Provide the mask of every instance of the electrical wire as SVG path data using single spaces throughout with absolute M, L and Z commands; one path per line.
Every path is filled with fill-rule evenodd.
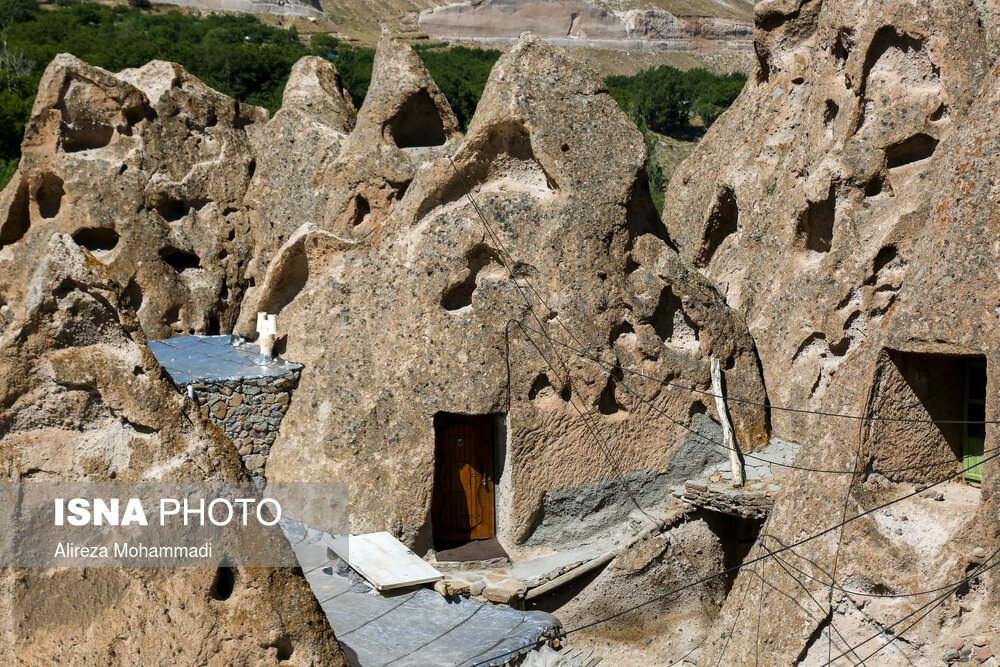
M 619 371 L 636 375 L 668 387 L 688 391 L 715 398 L 723 398 L 728 401 L 760 407 L 771 410 L 784 411 L 805 414 L 841 418 L 869 422 L 892 422 L 901 423 L 975 425 L 984 424 L 1000 424 L 1000 420 L 930 420 L 910 418 L 900 418 L 851 415 L 778 406 L 768 403 L 763 403 L 735 397 L 728 395 L 721 395 L 689 386 L 660 379 L 646 374 L 640 371 L 601 361 Z M 559 345 L 567 348 L 584 357 L 596 362 L 600 360 L 584 348 L 578 348 L 561 341 L 555 341 Z
M 677 420 L 634 390 L 625 382 L 616 378 L 616 382 L 643 403 L 685 430 L 707 443 L 728 451 L 736 451 L 746 459 L 756 460 L 773 466 L 806 472 L 832 474 L 856 475 L 856 469 L 847 470 L 815 468 L 773 461 L 750 453 L 744 453 L 735 448 L 726 445 L 698 432 L 689 426 Z M 952 458 L 940 461 L 893 469 L 881 469 L 873 468 L 867 471 L 868 474 L 892 474 L 956 464 L 956 460 Z M 553 341 L 558 345 L 568 348 L 583 357 L 605 368 L 620 369 L 663 384 L 668 384 L 650 376 L 611 364 L 560 341 Z M 538 331 L 516 320 L 514 322 L 521 329 L 525 336 L 529 337 L 528 331 L 538 334 Z M 1000 451 L 1000 446 L 984 450 L 984 453 Z M 942 423 L 940 422 L 922 421 L 921 423 Z
M 501 249 L 507 260 L 500 254 L 499 259 L 508 273 L 516 289 L 550 345 L 561 366 L 565 369 L 567 374 L 565 381 L 542 350 L 532 341 L 533 346 L 564 387 L 569 386 L 569 368 L 559 355 L 552 339 L 545 331 L 544 323 L 535 311 L 530 301 L 525 294 L 512 267 L 508 264 L 507 259 L 513 265 L 515 263 L 499 235 L 490 225 L 485 215 L 473 196 L 472 192 L 451 156 L 447 158 L 466 191 L 466 195 L 479 217 L 487 234 L 499 253 Z M 571 395 L 569 401 L 584 423 L 587 430 L 611 465 L 612 471 L 629 499 L 638 510 L 652 519 L 633 494 L 606 442 L 602 440 L 589 420 L 584 410 L 576 405 L 575 397 Z M 530 281 L 524 278 L 525 283 L 547 309 L 550 310 L 533 286 Z
M 783 571 L 801 588 L 817 607 L 828 614 L 830 626 L 841 640 L 845 646 L 849 648 L 850 644 L 837 628 L 833 622 L 833 615 L 832 606 L 828 609 L 818 602 L 806 586 L 785 567 L 781 558 L 773 554 L 763 541 L 769 535 L 763 534 L 758 540 L 762 548 L 766 550 Z M 855 656 L 860 662 L 860 657 L 855 654 Z
M 606 622 L 630 612 L 646 606 L 667 597 L 704 582 L 733 571 L 738 571 L 743 568 L 760 562 L 762 570 L 764 560 L 784 551 L 792 549 L 794 547 L 818 538 L 829 533 L 838 528 L 843 528 L 846 524 L 873 512 L 915 495 L 917 492 L 905 495 L 899 498 L 861 513 L 850 518 L 846 518 L 846 502 L 844 516 L 839 524 L 829 527 L 794 544 L 782 547 L 776 551 L 767 550 L 768 556 L 760 556 L 733 568 L 728 568 L 721 572 L 688 584 L 656 597 L 650 600 L 602 619 L 593 622 L 566 632 L 566 635 L 583 630 L 598 624 Z M 988 421 L 976 422 L 961 420 L 921 420 L 905 418 L 888 418 L 868 417 L 856 415 L 844 415 L 846 414 L 807 410 L 796 408 L 790 408 L 779 406 L 773 406 L 735 397 L 722 397 L 736 402 L 754 405 L 768 409 L 780 410 L 789 412 L 809 414 L 874 422 L 878 421 L 908 423 L 925 423 L 950 424 L 965 424 L 976 423 L 991 424 L 1000 423 L 996 421 Z M 532 307 L 530 302 L 524 294 L 522 289 L 511 267 L 500 257 L 501 261 L 507 270 L 525 304 L 540 327 L 541 331 L 535 331 L 546 338 L 560 362 L 560 365 L 569 372 L 568 367 L 555 350 L 557 344 L 567 347 L 572 347 L 560 341 L 555 341 L 545 330 L 544 324 Z M 512 263 L 513 259 L 503 242 L 490 226 L 484 214 L 475 200 L 464 178 L 451 157 L 449 156 L 449 160 L 466 189 L 468 199 L 470 200 L 481 219 L 486 230 L 491 239 Z M 589 354 L 584 345 L 560 319 L 556 318 L 557 323 L 582 347 L 578 350 L 578 354 L 589 358 L 604 366 L 604 362 Z M 653 380 L 668 386 L 673 386 L 704 395 L 718 397 L 715 393 L 708 392 L 694 388 L 667 382 L 648 376 L 644 374 L 629 370 L 628 372 L 635 373 L 645 378 Z M 928 486 L 928 488 L 935 486 L 957 476 L 962 475 L 967 471 L 982 465 L 991 458 L 995 458 L 997 454 L 991 456 L 982 458 L 980 462 L 942 480 Z M 558 373 L 554 367 L 541 350 L 528 335 L 525 326 L 518 321 L 518 325 L 522 328 L 522 331 L 542 357 L 553 372 Z M 527 278 L 524 278 L 525 283 L 538 300 L 549 312 L 553 311 Z M 577 407 L 574 402 L 574 407 L 582 419 L 587 423 L 588 429 L 600 446 L 607 443 L 602 443 L 600 439 L 587 420 L 585 413 Z M 616 473 L 633 503 L 642 511 L 644 511 L 638 502 L 630 492 L 627 485 L 624 480 L 617 471 Z M 743 602 L 737 610 L 736 619 L 737 621 L 751 584 L 748 583 Z M 506 653 L 502 656 L 496 656 L 485 661 L 475 664 L 482 665 L 510 654 L 514 651 Z M 835 471 L 841 474 L 848 474 L 855 475 L 857 472 L 857 460 L 853 471 Z M 617 369 L 623 373 L 627 370 L 618 365 L 613 365 L 613 369 Z M 735 628 L 736 620 L 725 645 L 728 646 L 729 641 Z M 557 375 L 557 379 L 565 386 L 567 386 L 567 382 Z M 917 467 L 922 468 L 938 465 L 940 464 L 927 464 Z M 836 660 L 853 651 L 854 647 L 852 649 L 836 658 Z M 764 460 L 769 464 L 782 466 L 782 464 Z M 954 461 L 943 462 L 939 465 L 951 464 L 955 463 Z M 614 467 L 615 464 L 614 459 L 609 456 L 609 460 Z M 628 387 L 624 383 L 616 379 L 616 381 L 624 387 Z M 833 591 L 833 581 L 831 581 L 831 599 Z M 813 470 L 813 472 L 835 472 L 833 471 L 825 471 Z M 961 583 L 965 583 L 975 577 L 970 577 Z M 721 655 L 720 653 L 720 661 L 725 652 L 725 646 Z M 783 465 L 783 467 L 792 468 L 796 466 Z M 946 595 L 950 595 L 956 588 L 948 592 Z M 996 566 L 998 564 L 993 564 L 989 569 Z M 636 393 L 629 388 L 632 393 L 638 396 Z M 614 377 L 610 372 L 608 377 Z M 981 570 L 976 576 L 986 570 Z M 725 448 L 730 449 L 724 445 L 720 445 Z M 862 643 L 867 643 L 871 638 Z M 832 645 L 832 634 L 831 636 L 831 647 Z M 909 616 L 902 619 L 906 620 Z M 881 650 L 884 646 L 876 651 Z
M 746 603 L 747 598 L 753 582 L 752 580 L 747 582 L 743 598 L 739 606 L 736 611 L 733 622 L 722 649 L 716 662 L 716 667 L 720 665 L 733 636 L 742 610 Z
M 851 517 L 840 523 L 823 529 L 798 541 L 771 551 L 767 555 L 744 561 L 742 564 L 731 567 L 672 589 L 651 599 L 605 617 L 566 631 L 565 635 L 576 633 L 623 616 L 711 580 L 754 565 L 759 561 L 790 550 L 824 536 L 840 528 L 842 524 L 850 523 L 890 506 L 916 496 L 919 492 L 913 492 L 869 509 Z M 993 454 L 988 457 L 984 457 L 981 462 L 931 484 L 926 488 L 931 488 L 943 484 L 988 461 L 997 458 L 1000 454 Z M 478 667 L 526 648 L 517 649 L 474 664 L 472 667 Z M 968 578 L 960 582 L 959 586 L 967 582 Z
M 931 589 L 908 593 L 894 593 L 888 594 L 872 593 L 847 589 L 840 586 L 834 586 L 834 590 L 847 595 L 861 597 L 883 599 L 900 599 L 912 597 L 918 597 L 943 591 L 962 584 L 962 581 L 950 583 Z M 790 562 L 776 555 L 774 559 L 806 578 L 814 581 L 824 586 L 831 585 L 826 581 L 808 573 Z
M 865 657 L 862 663 L 866 661 L 891 644 L 907 631 L 913 627 L 964 585 L 992 569 L 1000 565 L 1000 560 L 988 566 L 986 564 L 1000 553 L 1000 547 L 984 561 L 976 571 L 947 592 L 923 605 L 891 625 L 884 628 L 879 632 L 851 648 L 851 652 L 876 639 L 880 636 L 889 632 L 894 628 L 925 609 L 928 611 L 898 633 L 893 633 L 889 641 Z M 831 665 L 837 660 L 846 655 L 846 653 L 842 653 L 826 663 L 824 667 Z

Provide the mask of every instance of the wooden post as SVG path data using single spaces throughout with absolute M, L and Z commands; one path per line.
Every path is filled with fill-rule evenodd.
M 742 464 L 738 447 L 728 415 L 722 383 L 720 360 L 713 356 L 711 362 L 712 392 L 715 396 L 716 407 L 723 433 L 723 443 L 728 450 L 731 466 L 733 486 L 738 487 L 744 485 L 744 477 Z

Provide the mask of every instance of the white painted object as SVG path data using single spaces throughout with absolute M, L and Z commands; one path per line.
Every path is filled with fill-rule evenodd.
M 347 540 L 336 540 L 333 550 L 356 571 L 380 591 L 434 582 L 443 578 L 442 574 L 411 551 L 389 533 L 383 532 L 349 536 Z
M 273 348 L 277 335 L 277 315 L 264 312 L 258 312 L 257 321 L 258 343 L 261 353 L 266 359 L 273 359 Z
M 744 473 L 739 451 L 728 415 L 722 384 L 720 362 L 717 357 L 712 357 L 710 369 L 713 388 L 712 392 L 715 396 L 716 407 L 723 432 L 723 443 L 728 450 L 732 474 L 732 483 L 734 487 L 744 486 Z

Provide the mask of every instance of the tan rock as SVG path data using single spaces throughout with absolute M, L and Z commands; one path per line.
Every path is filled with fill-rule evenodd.
M 506 582 L 502 584 L 493 584 L 489 585 L 483 590 L 482 594 L 488 601 L 501 604 L 511 604 L 523 596 L 525 589 L 514 582 Z
M 281 247 L 244 309 L 238 332 L 253 338 L 256 311 L 278 312 L 286 338 L 283 355 L 307 364 L 268 462 L 268 481 L 337 480 L 351 481 L 353 531 L 390 530 L 417 550 L 428 549 L 432 532 L 436 414 L 506 415 L 505 451 L 495 472 L 497 533 L 508 546 L 532 538 L 539 517 L 577 522 L 547 500 L 557 490 L 572 496 L 582 487 L 614 515 L 585 529 L 598 531 L 635 509 L 615 475 L 625 474 L 629 492 L 646 504 L 662 499 L 662 481 L 695 414 L 714 410 L 709 399 L 629 376 L 627 390 L 615 365 L 707 390 L 709 355 L 724 358 L 727 380 L 745 396 L 764 397 L 752 344 L 739 317 L 668 247 L 644 182 L 645 147 L 641 135 L 607 93 L 596 74 L 540 40 L 525 38 L 497 63 L 469 131 L 451 161 L 441 157 L 417 167 L 413 180 L 372 239 L 358 242 L 319 223 L 306 223 Z M 369 136 L 403 103 L 401 94 L 372 86 L 349 146 Z M 767 439 L 762 408 L 734 408 L 740 442 L 753 447 Z M 410 54 L 383 37 L 381 63 L 396 58 L 385 81 L 412 75 Z M 519 293 L 519 285 L 553 339 L 600 359 L 602 366 L 561 346 L 549 347 Z M 493 241 L 466 195 L 465 179 L 503 243 Z M 383 143 L 379 155 L 397 156 L 401 166 L 408 150 Z M 407 84 L 417 98 L 436 99 L 434 91 Z M 528 278 L 549 307 L 528 291 L 523 279 Z M 505 265 L 519 276 L 516 285 Z
M 233 445 L 200 416 L 196 407 L 173 388 L 147 346 L 138 322 L 110 271 L 73 243 L 69 235 L 55 235 L 47 244 L 31 280 L 32 289 L 13 322 L 0 333 L 0 449 L 4 481 L 102 480 L 247 481 Z M 96 567 L 53 569 L 4 569 L 0 575 L 0 633 L 9 639 L 0 646 L 0 662 L 35 664 L 278 664 L 279 658 L 290 658 L 290 664 L 346 664 L 326 620 L 302 576 L 285 569 L 235 568 L 235 588 L 227 600 L 213 600 L 209 594 L 217 573 L 214 568 L 132 568 Z
M 248 218 L 243 210 L 243 197 L 255 166 L 244 128 L 267 119 L 266 110 L 242 104 L 205 86 L 178 65 L 158 61 L 114 75 L 62 53 L 46 68 L 26 133 L 18 172 L 0 197 L 0 295 L 15 304 L 52 233 L 67 233 L 97 256 L 125 289 L 146 333 L 154 339 L 182 333 L 216 333 L 231 329 L 243 292 L 243 271 L 250 255 Z
M 257 124 L 248 129 L 257 163 L 257 168 L 246 195 L 253 235 L 254 256 L 247 268 L 247 275 L 259 283 L 273 254 L 303 222 L 321 218 L 325 184 L 331 179 L 331 170 L 344 142 L 354 126 L 357 114 L 349 94 L 342 86 L 336 67 L 321 58 L 308 56 L 298 61 L 292 69 L 283 96 L 282 107 L 266 125 Z
M 986 420 L 995 414 L 997 304 L 1000 299 L 995 234 L 999 134 L 996 129 L 997 73 L 990 59 L 997 41 L 991 12 L 959 1 L 877 5 L 838 0 L 820 3 L 762 2 L 755 9 L 758 74 L 671 180 L 663 218 L 684 257 L 696 264 L 745 318 L 757 346 L 769 399 L 775 406 L 912 421 L 870 422 L 772 410 L 774 435 L 804 443 L 796 465 L 823 471 L 867 470 L 860 476 L 789 470 L 767 524 L 770 547 L 792 544 L 837 524 L 830 506 L 845 507 L 849 518 L 914 490 L 910 483 L 944 481 L 962 469 L 960 428 L 932 421 L 962 419 L 963 365 L 970 354 L 986 360 Z M 948 585 L 967 576 L 965 555 L 980 545 L 989 553 L 997 547 L 997 480 L 984 471 L 982 490 L 954 485 L 928 489 L 939 502 L 912 499 L 795 547 L 794 555 L 820 578 L 835 570 L 839 586 L 910 593 Z M 882 600 L 838 595 L 828 623 L 828 588 L 808 582 L 804 588 L 766 562 L 767 578 L 783 594 L 755 593 L 761 581 L 748 571 L 742 571 L 700 654 L 699 664 L 753 665 L 758 641 L 774 664 L 826 664 L 832 623 L 834 657 L 869 637 L 871 624 L 890 625 L 919 606 L 910 598 Z M 920 647 L 936 645 L 940 628 L 960 616 L 971 632 L 990 623 L 995 585 L 982 583 L 984 596 L 963 594 L 908 631 L 887 662 L 925 662 Z M 736 622 L 740 610 L 763 604 L 769 621 L 758 634 L 755 623 Z M 987 426 L 985 449 L 997 447 L 996 433 Z M 917 538 L 917 531 L 930 529 L 934 536 Z

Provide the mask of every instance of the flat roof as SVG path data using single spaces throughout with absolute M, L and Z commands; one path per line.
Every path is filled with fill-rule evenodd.
M 178 386 L 197 382 L 231 380 L 278 376 L 302 369 L 303 365 L 279 359 L 266 360 L 262 357 L 258 344 L 248 342 L 237 336 L 225 335 L 207 336 L 193 335 L 148 342 L 149 346 L 156 358 Z

